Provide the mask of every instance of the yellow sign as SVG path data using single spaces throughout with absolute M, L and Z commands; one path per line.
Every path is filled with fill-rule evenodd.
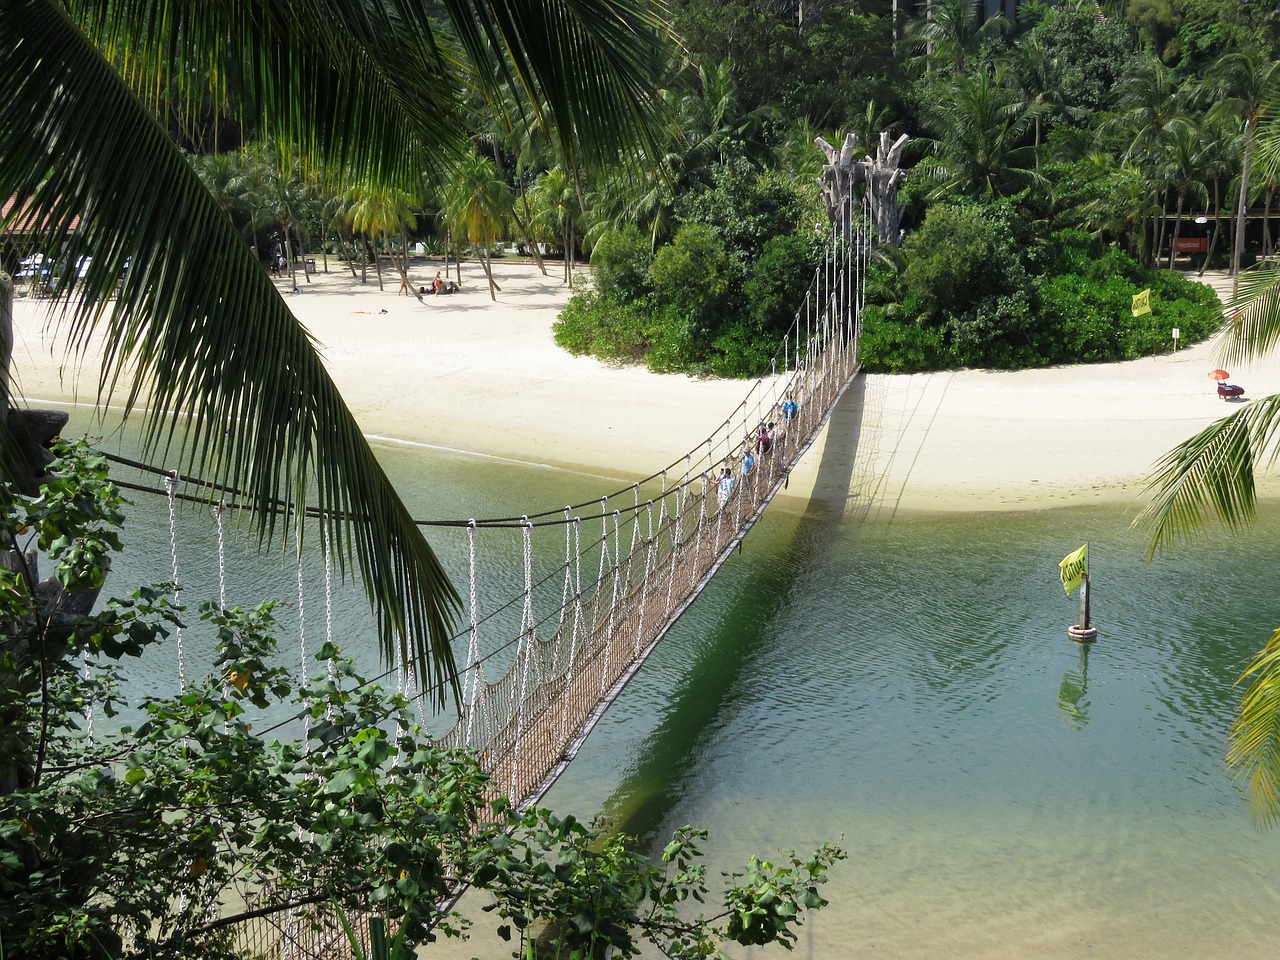
M 1151 290 L 1149 288 L 1134 296 L 1132 300 L 1132 315 L 1135 317 L 1151 313 L 1150 298 Z
M 1060 562 L 1060 570 L 1061 580 L 1065 591 L 1068 596 L 1080 586 L 1088 571 L 1088 546 L 1086 543 L 1076 551 L 1070 554 Z

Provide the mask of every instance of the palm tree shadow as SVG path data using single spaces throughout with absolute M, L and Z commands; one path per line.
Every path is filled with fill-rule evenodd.
M 637 838 L 643 846 L 659 842 L 666 818 L 684 797 L 688 785 L 697 775 L 695 764 L 718 725 L 718 720 L 732 712 L 736 704 L 753 695 L 744 683 L 751 663 L 766 652 L 775 635 L 774 622 L 787 608 L 793 589 L 823 556 L 835 530 L 848 516 L 849 496 L 827 497 L 815 492 L 796 525 L 780 563 L 755 566 L 723 612 L 712 637 L 701 648 L 670 695 L 669 707 L 662 721 L 644 742 L 618 788 L 605 802 L 600 815 L 611 829 Z M 860 374 L 832 411 L 828 432 L 842 441 L 825 443 L 814 486 L 815 491 L 849 491 L 852 482 L 863 413 L 864 379 Z

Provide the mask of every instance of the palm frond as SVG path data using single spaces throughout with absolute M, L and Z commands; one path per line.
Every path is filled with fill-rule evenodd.
M 615 160 L 620 150 L 629 152 L 642 143 L 652 147 L 652 128 L 661 102 L 653 94 L 667 62 L 667 52 L 676 43 L 665 16 L 665 5 L 646 0 L 442 0 L 463 51 L 476 68 L 472 81 L 485 91 L 490 102 L 498 101 L 502 83 L 523 91 L 524 101 L 539 126 L 554 138 L 569 169 Z
M 1236 365 L 1271 352 L 1280 344 L 1280 269 L 1256 269 L 1243 272 L 1239 277 L 1237 292 L 1224 307 L 1231 320 L 1220 340 L 1217 354 L 1223 365 Z
M 1280 426 L 1280 394 L 1257 399 L 1180 444 L 1158 461 L 1145 492 L 1152 499 L 1133 521 L 1133 527 L 1149 530 L 1148 559 L 1203 530 L 1212 515 L 1231 529 L 1238 529 L 1253 518 L 1256 506 L 1255 471 L 1269 451 L 1268 462 L 1274 462 L 1277 454 L 1276 433 Z
M 376 612 L 384 657 L 404 656 L 440 697 L 457 684 L 447 640 L 460 603 L 457 594 L 381 468 L 302 328 L 217 203 L 144 105 L 58 4 L 41 0 L 8 0 L 0 6 L 0 71 L 11 83 L 0 103 L 1 195 L 26 199 L 30 244 L 66 264 L 91 254 L 91 268 L 59 290 L 69 349 L 84 349 L 95 330 L 106 334 L 100 398 L 124 392 L 126 406 L 135 411 L 148 399 L 142 417 L 149 449 L 181 448 L 184 466 L 247 490 L 259 535 L 268 540 L 277 532 L 277 501 L 320 505 L 331 518 L 335 553 L 344 570 L 356 569 Z M 118 283 L 120 297 L 108 308 Z
M 456 68 L 443 53 L 423 3 L 378 3 L 371 0 L 303 0 L 286 4 L 231 0 L 217 3 L 173 0 L 72 0 L 67 5 L 78 26 L 109 59 L 134 92 L 158 115 L 181 115 L 197 111 L 207 95 L 249 126 L 296 146 L 308 168 L 350 169 L 356 177 L 409 182 L 461 152 L 464 140 L 457 118 L 461 94 Z
M 1238 682 L 1248 684 L 1242 697 L 1238 713 L 1231 729 L 1227 763 L 1236 769 L 1237 779 L 1243 779 L 1247 785 L 1252 816 L 1260 826 L 1272 826 L 1280 822 L 1280 629 L 1276 629 L 1264 648 L 1252 660 Z

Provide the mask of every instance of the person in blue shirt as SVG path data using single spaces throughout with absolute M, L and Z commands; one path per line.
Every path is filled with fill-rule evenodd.
M 798 406 L 792 397 L 787 396 L 781 406 L 781 411 L 784 419 L 789 420 L 794 419 L 797 414 Z
M 755 465 L 755 456 L 747 449 L 744 453 L 742 463 L 742 473 L 744 477 L 748 476 L 752 471 Z

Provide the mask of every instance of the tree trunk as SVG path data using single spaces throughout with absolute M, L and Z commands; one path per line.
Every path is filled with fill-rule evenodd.
M 1152 258 L 1152 265 L 1158 265 L 1166 234 L 1168 195 L 1168 188 L 1157 194 L 1157 201 L 1160 214 L 1155 226 L 1155 233 L 1154 254 Z
M 374 263 L 378 281 L 379 291 L 385 291 L 384 284 L 383 273 L 381 267 L 381 257 L 377 245 L 377 239 L 375 236 L 372 243 Z
M 409 261 L 407 230 L 402 223 L 401 233 L 402 237 L 402 251 L 401 258 L 398 262 L 393 255 L 392 260 L 400 275 L 402 286 L 406 288 L 409 294 L 417 298 L 420 303 L 424 302 L 423 296 L 411 282 L 408 275 Z
M 1253 141 L 1257 123 L 1251 116 L 1246 124 L 1245 139 L 1242 156 L 1239 198 L 1237 206 L 1234 247 L 1232 254 L 1231 274 L 1233 278 L 1232 297 L 1238 294 L 1238 281 L 1244 244 L 1249 181 L 1251 169 Z
M 1198 275 L 1202 277 L 1216 248 L 1218 237 L 1221 231 L 1221 181 L 1219 176 L 1215 175 L 1213 179 L 1214 191 L 1214 227 L 1204 260 L 1199 271 Z
M 297 257 L 302 260 L 304 277 L 307 283 L 311 283 L 312 279 L 310 274 L 306 269 L 306 235 L 300 228 L 297 235 L 299 241 Z
M 1272 204 L 1275 196 L 1276 188 L 1270 185 L 1266 190 L 1264 206 L 1263 231 L 1263 251 L 1264 255 L 1271 255 L 1273 251 L 1271 228 L 1270 224 Z
M 530 252 L 531 257 L 536 263 L 543 275 L 547 276 L 547 270 L 540 253 L 537 243 L 533 241 L 524 223 L 513 210 L 512 217 L 520 234 Z M 531 218 L 526 196 L 522 194 L 522 201 L 525 208 L 526 216 Z
M 1174 269 L 1177 243 L 1179 238 L 1185 195 L 1185 188 L 1180 188 L 1177 193 L 1177 199 L 1174 228 L 1170 242 L 1170 250 L 1168 264 L 1170 270 Z
M 489 254 L 490 244 L 487 236 L 482 238 L 481 264 L 489 283 L 490 292 L 492 301 L 496 302 L 496 293 L 499 289 L 493 276 Z

